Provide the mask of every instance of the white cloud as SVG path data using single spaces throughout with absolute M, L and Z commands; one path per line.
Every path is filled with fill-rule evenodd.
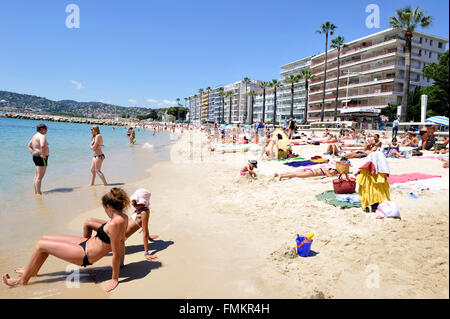
M 128 102 L 135 105 L 136 103 L 137 105 L 137 101 L 133 99 L 129 99 Z
M 101 98 L 100 102 L 106 104 L 112 104 L 112 102 L 108 100 L 102 99 Z
M 74 80 L 69 81 L 71 82 L 71 84 L 75 85 L 76 89 L 79 90 L 83 88 L 84 88 L 81 82 L 76 81 Z
M 149 103 L 158 103 L 158 101 L 152 98 L 148 98 L 146 101 Z
M 163 108 L 172 106 L 176 106 L 177 104 L 177 102 L 175 101 L 170 101 L 166 99 L 165 99 L 159 103 L 158 104 L 159 107 L 163 107 Z

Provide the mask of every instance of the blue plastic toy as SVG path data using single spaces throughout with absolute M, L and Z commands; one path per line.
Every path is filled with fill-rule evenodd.
M 309 256 L 311 247 L 313 240 L 308 240 L 308 238 L 303 236 L 299 236 L 299 234 L 297 234 L 296 242 L 297 244 L 297 252 L 299 256 L 303 257 L 307 257 Z

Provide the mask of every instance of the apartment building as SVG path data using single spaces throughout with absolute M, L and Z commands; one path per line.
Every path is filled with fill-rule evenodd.
M 338 111 L 347 108 L 356 107 L 360 109 L 371 108 L 380 109 L 393 104 L 400 104 L 402 100 L 405 71 L 405 41 L 403 37 L 404 32 L 393 29 L 389 29 L 346 43 L 347 47 L 341 50 L 340 59 L 339 89 L 338 96 Z M 416 86 L 427 86 L 433 84 L 432 80 L 424 77 L 422 71 L 423 67 L 433 62 L 437 63 L 440 57 L 446 50 L 448 40 L 443 38 L 415 31 L 412 41 L 410 91 L 414 90 Z M 323 99 L 324 66 L 325 52 L 311 58 L 311 70 L 316 79 L 311 82 L 310 87 L 309 100 L 308 121 L 320 121 Z M 324 121 L 330 121 L 334 120 L 334 114 L 338 76 L 337 71 L 337 49 L 328 50 L 327 75 L 325 95 Z
M 292 75 L 300 74 L 301 70 L 310 68 L 311 61 L 311 57 L 308 57 L 283 65 L 280 74 L 282 76 L 279 80 L 282 84 L 276 91 L 277 105 L 276 116 L 276 120 L 279 124 L 289 120 L 292 101 L 292 89 L 291 84 L 285 83 L 284 79 Z M 262 117 L 264 103 L 265 105 L 265 122 L 273 121 L 274 108 L 275 104 L 275 89 L 270 87 L 265 89 L 265 104 L 264 101 L 264 90 L 260 88 L 256 91 L 258 94 L 254 100 L 254 122 L 259 121 Z M 301 122 L 303 120 L 306 97 L 305 82 L 303 79 L 294 84 L 293 107 L 294 118 L 297 122 Z
M 256 80 L 246 84 L 244 81 L 240 81 L 233 83 L 216 87 L 209 91 L 205 91 L 201 94 L 190 96 L 189 101 L 190 115 L 191 121 L 210 122 L 220 123 L 224 122 L 228 123 L 230 118 L 230 109 L 231 111 L 231 123 L 246 123 L 249 116 L 250 105 L 247 100 L 246 89 L 248 93 L 250 90 L 258 91 L 258 85 L 260 81 Z M 231 98 L 231 109 L 230 106 L 230 97 L 223 98 L 219 96 L 220 88 L 223 88 L 224 92 L 230 91 L 234 93 Z

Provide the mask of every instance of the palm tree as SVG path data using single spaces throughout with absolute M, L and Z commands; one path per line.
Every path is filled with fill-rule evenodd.
M 276 121 L 277 101 L 277 88 L 281 86 L 282 83 L 279 81 L 275 79 L 273 79 L 272 82 L 269 82 L 269 86 L 273 88 L 274 88 L 274 103 L 273 120 L 273 124 L 275 127 Z
M 324 118 L 325 100 L 326 77 L 327 69 L 327 63 L 328 55 L 327 57 L 328 45 L 328 39 L 329 35 L 334 35 L 334 30 L 338 27 L 331 23 L 332 22 L 327 21 L 321 25 L 320 29 L 315 32 L 321 34 L 326 34 L 325 51 L 325 55 L 324 72 L 323 93 L 322 105 L 321 116 L 322 123 Z
M 228 124 L 231 124 L 232 118 L 232 99 L 234 94 L 232 90 L 225 92 L 225 97 L 229 97 L 230 101 L 229 99 L 230 104 L 229 109 L 229 119 Z
M 251 108 L 249 120 L 249 124 L 252 124 L 253 122 L 253 113 L 254 101 L 254 97 L 258 94 L 254 91 L 252 90 L 248 92 L 248 96 L 251 96 L 252 101 L 251 104 Z
M 307 123 L 307 118 L 309 102 L 309 83 L 310 81 L 315 79 L 316 77 L 317 76 L 313 75 L 311 70 L 309 69 L 302 69 L 300 73 L 300 77 L 305 81 L 305 100 L 304 119 L 304 123 Z
M 195 113 L 194 118 L 196 118 L 197 114 L 197 110 L 198 106 L 197 99 L 198 95 L 196 94 L 192 97 L 194 97 L 195 104 L 194 115 Z
M 418 6 L 413 10 L 410 5 L 402 9 L 396 9 L 396 16 L 390 16 L 389 25 L 395 29 L 400 30 L 405 32 L 405 75 L 403 89 L 403 93 L 401 111 L 401 122 L 407 122 L 408 101 L 410 82 L 411 60 L 411 40 L 413 36 L 413 33 L 418 26 L 425 28 L 431 25 L 432 20 L 432 16 L 425 16 L 425 10 L 419 10 Z
M 290 75 L 287 77 L 283 79 L 283 82 L 291 85 L 291 100 L 290 117 L 293 118 L 294 118 L 294 89 L 295 83 L 299 82 L 301 79 L 301 75 L 299 74 L 295 74 L 297 75 Z
M 334 121 L 337 121 L 337 115 L 338 101 L 339 91 L 340 71 L 340 57 L 341 49 L 342 49 L 348 46 L 344 44 L 344 37 L 339 36 L 332 40 L 332 43 L 330 47 L 335 48 L 337 48 L 337 80 L 336 93 L 335 106 L 335 110 Z
M 266 88 L 269 86 L 269 82 L 263 81 L 259 83 L 259 87 L 263 89 L 263 102 L 262 115 L 262 119 L 264 123 L 265 121 L 265 98 Z
M 244 77 L 243 81 L 245 85 L 245 89 L 246 95 L 245 104 L 244 121 L 244 122 L 248 122 L 248 118 L 247 120 L 248 114 L 247 115 L 248 109 L 248 85 L 251 81 L 250 78 L 246 77 Z
M 219 122 L 222 123 L 224 123 L 224 104 L 225 94 L 223 86 L 222 88 L 221 86 L 218 90 L 219 93 L 218 94 L 222 99 L 222 110 L 220 120 Z

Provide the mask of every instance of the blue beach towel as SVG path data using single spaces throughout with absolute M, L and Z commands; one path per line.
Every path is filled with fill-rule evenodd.
M 287 165 L 293 167 L 300 167 L 304 166 L 313 165 L 321 164 L 323 163 L 319 163 L 308 160 L 304 160 L 306 161 L 295 161 L 284 163 L 284 165 Z

